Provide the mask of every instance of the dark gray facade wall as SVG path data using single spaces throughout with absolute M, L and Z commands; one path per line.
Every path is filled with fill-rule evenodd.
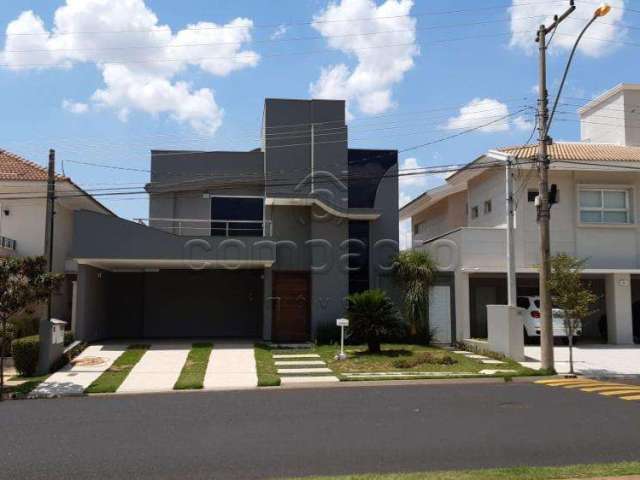
M 268 240 L 262 237 L 227 238 L 223 237 L 183 237 L 118 218 L 87 211 L 77 211 L 74 228 L 73 257 L 77 259 L 90 258 L 113 259 L 157 259 L 180 260 L 238 260 L 271 261 L 275 260 L 275 251 Z
M 78 270 L 77 303 L 76 322 L 76 335 L 78 339 L 85 341 L 94 341 L 108 336 L 107 328 L 108 308 L 107 285 L 109 273 L 99 269 L 86 265 L 79 265 Z
M 247 184 L 239 188 L 243 191 L 250 189 L 265 192 L 262 183 L 264 168 L 263 164 L 264 160 L 263 153 L 259 150 L 247 152 L 225 152 L 170 151 L 152 150 L 151 155 L 151 179 L 150 188 L 158 188 L 168 185 L 179 185 L 175 190 L 189 189 L 196 185 L 218 185 L 228 184 L 231 178 Z
M 370 277 L 370 284 L 372 288 L 379 288 L 386 290 L 393 291 L 392 280 L 390 273 L 390 267 L 393 259 L 399 252 L 399 222 L 398 199 L 398 168 L 397 164 L 390 168 L 380 182 L 377 192 L 374 208 L 380 212 L 381 216 L 376 220 L 371 222 L 370 233 L 371 249 L 370 256 L 371 260 Z
M 307 100 L 265 99 L 263 133 L 267 178 L 282 180 L 278 182 L 271 182 L 267 187 L 268 196 L 291 195 L 303 196 L 311 193 L 313 183 L 316 193 L 322 188 L 322 195 L 326 195 L 331 202 L 339 205 L 347 191 L 336 181 L 346 169 L 347 155 L 347 129 L 345 123 L 345 102 L 340 100 Z M 312 178 L 312 151 L 314 173 Z
M 269 206 L 268 210 L 270 219 L 273 223 L 273 236 L 271 240 L 276 243 L 276 261 L 272 268 L 277 271 L 308 271 L 311 263 L 310 250 L 308 242 L 311 238 L 311 224 L 310 207 L 294 206 Z
M 328 217 L 321 211 L 314 209 L 311 214 L 311 233 L 314 244 L 312 251 L 311 284 L 312 301 L 311 318 L 312 332 L 316 331 L 322 325 L 335 325 L 335 320 L 343 316 L 345 312 L 346 298 L 348 294 L 348 247 L 345 242 L 348 237 L 348 221 L 334 217 Z

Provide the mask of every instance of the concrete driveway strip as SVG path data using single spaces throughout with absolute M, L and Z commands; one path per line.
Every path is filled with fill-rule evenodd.
M 42 397 L 49 397 L 79 395 L 105 371 L 110 367 L 113 363 L 125 350 L 128 345 L 122 344 L 108 344 L 106 345 L 92 345 L 87 348 L 69 364 L 50 376 L 31 392 L 30 396 L 35 398 Z
M 150 348 L 133 368 L 116 393 L 135 393 L 172 391 L 175 384 L 187 359 L 192 343 L 182 342 L 160 342 L 152 343 Z
M 230 341 L 228 342 L 216 342 L 213 349 L 205 375 L 203 388 L 206 390 L 235 389 L 253 388 L 257 386 L 257 372 L 255 360 L 253 343 L 248 342 Z

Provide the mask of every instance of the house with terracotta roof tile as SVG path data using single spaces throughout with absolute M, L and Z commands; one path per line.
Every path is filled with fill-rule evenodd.
M 556 186 L 556 201 L 551 210 L 551 253 L 563 252 L 586 260 L 585 277 L 599 298 L 595 311 L 583 325 L 583 339 L 616 344 L 629 344 L 640 341 L 640 97 L 640 84 L 620 84 L 579 109 L 582 138 L 580 142 L 557 142 L 550 145 L 550 183 Z M 435 297 L 432 307 L 446 313 L 437 316 L 438 336 L 448 341 L 487 337 L 487 305 L 507 303 L 505 167 L 482 155 L 449 177 L 444 185 L 427 191 L 400 209 L 400 219 L 411 219 L 411 248 L 429 251 L 439 263 L 441 275 L 450 277 L 450 287 Z M 538 193 L 535 144 L 499 149 L 519 159 L 514 173 L 515 213 L 515 240 L 518 298 L 522 303 L 538 296 L 538 275 L 539 252 L 536 198 Z
M 46 207 L 47 173 L 46 169 L 13 153 L 0 149 L 0 257 L 13 256 L 36 256 L 44 254 Z M 58 175 L 56 181 L 56 189 L 53 266 L 54 271 L 65 274 L 65 280 L 60 291 L 54 295 L 52 308 L 53 316 L 67 321 L 71 321 L 73 284 L 77 275 L 77 265 L 70 255 L 74 224 L 74 210 L 87 210 L 111 216 L 112 212 L 87 193 L 66 176 Z

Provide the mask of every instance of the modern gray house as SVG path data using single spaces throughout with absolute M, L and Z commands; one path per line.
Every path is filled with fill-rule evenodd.
M 389 269 L 392 257 L 398 252 L 398 171 L 396 150 L 349 149 L 344 101 L 267 99 L 264 106 L 261 147 L 247 152 L 151 151 L 151 179 L 145 188 L 149 194 L 149 218 L 132 221 L 88 211 L 76 212 L 73 254 L 79 265 L 73 328 L 78 338 L 88 341 L 111 338 L 244 337 L 286 342 L 311 340 L 322 325 L 335 325 L 335 320 L 344 314 L 346 295 L 372 288 L 391 289 Z

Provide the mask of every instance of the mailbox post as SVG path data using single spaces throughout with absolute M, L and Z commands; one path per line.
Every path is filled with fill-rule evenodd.
M 341 328 L 340 353 L 334 357 L 338 360 L 345 360 L 347 357 L 344 351 L 344 333 L 345 329 L 349 324 L 349 320 L 345 318 L 340 318 L 336 320 L 336 325 Z

